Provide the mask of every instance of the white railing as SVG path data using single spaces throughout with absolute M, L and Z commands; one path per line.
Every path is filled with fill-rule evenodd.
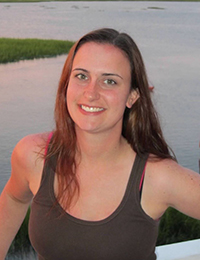
M 166 245 L 156 247 L 157 260 L 200 260 L 200 239 L 196 239 L 198 240 L 192 240 L 190 241 L 177 243 Z

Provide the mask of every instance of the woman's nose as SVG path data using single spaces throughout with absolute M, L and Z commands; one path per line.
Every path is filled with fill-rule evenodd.
M 98 100 L 100 96 L 99 91 L 98 84 L 95 82 L 91 82 L 85 87 L 84 94 L 84 95 L 89 101 Z

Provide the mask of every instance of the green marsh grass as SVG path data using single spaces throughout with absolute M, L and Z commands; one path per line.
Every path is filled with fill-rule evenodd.
M 31 39 L 24 39 L 4 38 L 0 38 L 0 63 L 16 62 L 21 60 L 25 60 L 38 58 L 42 58 L 51 57 L 59 55 L 68 53 L 73 44 L 73 41 L 55 40 Z
M 198 220 L 185 215 L 178 211 L 172 208 L 169 208 L 165 213 L 161 219 L 159 229 L 159 235 L 157 241 L 157 245 L 162 245 L 180 242 L 187 241 L 195 239 L 200 239 L 200 221 Z

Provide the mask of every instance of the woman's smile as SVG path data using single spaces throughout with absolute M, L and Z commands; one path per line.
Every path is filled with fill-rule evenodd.
M 93 113 L 101 112 L 102 111 L 106 109 L 99 107 L 95 107 L 84 105 L 80 105 L 80 108 L 86 112 Z

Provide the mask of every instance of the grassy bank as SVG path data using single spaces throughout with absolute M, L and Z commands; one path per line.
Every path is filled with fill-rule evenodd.
M 4 38 L 0 38 L 0 63 L 16 62 L 17 61 L 38 58 L 42 58 L 55 56 L 67 53 L 73 44 L 74 43 L 70 41 L 54 40 L 30 39 L 18 39 Z

